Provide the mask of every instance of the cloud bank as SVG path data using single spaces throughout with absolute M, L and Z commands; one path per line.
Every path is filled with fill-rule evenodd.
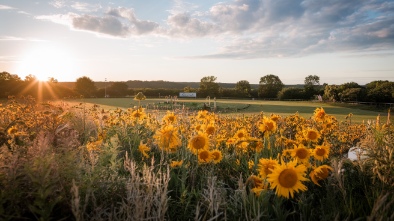
M 385 1 L 381 0 L 364 1 L 354 0 L 291 0 L 236 0 L 229 2 L 223 2 L 212 5 L 207 11 L 182 11 L 179 6 L 183 1 L 177 0 L 173 10 L 168 10 L 168 16 L 162 21 L 152 21 L 138 19 L 133 9 L 120 7 L 107 9 L 101 14 L 96 13 L 99 7 L 80 3 L 74 3 L 74 7 L 78 12 L 65 15 L 47 16 L 38 16 L 37 18 L 55 21 L 63 16 L 63 21 L 75 29 L 84 30 L 117 37 L 127 37 L 145 35 L 158 35 L 173 38 L 213 38 L 221 42 L 225 46 L 219 49 L 216 54 L 198 56 L 202 58 L 230 58 L 247 59 L 252 58 L 302 56 L 311 54 L 343 51 L 390 50 L 394 49 L 394 2 L 389 0 Z M 58 0 L 53 2 L 53 7 L 64 7 L 63 1 Z M 199 7 L 188 7 L 195 10 Z

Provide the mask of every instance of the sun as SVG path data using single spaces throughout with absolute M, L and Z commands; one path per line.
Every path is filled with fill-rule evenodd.
M 52 77 L 58 80 L 74 80 L 77 75 L 77 66 L 74 58 L 67 48 L 51 45 L 42 45 L 32 48 L 26 50 L 26 53 L 22 57 L 17 65 L 17 74 L 20 76 L 34 75 L 39 81 L 47 81 L 51 77 Z

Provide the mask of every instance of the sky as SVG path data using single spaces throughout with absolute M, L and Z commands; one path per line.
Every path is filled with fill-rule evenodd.
M 278 76 L 284 84 L 302 84 L 308 75 L 316 75 L 320 77 L 320 84 L 342 84 L 348 82 L 355 82 L 362 85 L 375 80 L 385 80 L 394 81 L 394 0 L 225 0 L 221 1 L 211 0 L 114 0 L 110 1 L 92 0 L 0 0 L 0 71 L 16 74 L 23 80 L 27 75 L 31 74 L 42 80 L 52 77 L 61 82 L 73 81 L 85 75 L 95 81 L 158 80 L 181 82 L 198 82 L 205 76 L 217 76 L 216 82 L 227 83 L 235 83 L 241 80 L 246 80 L 253 84 L 258 84 L 261 77 L 271 74 Z

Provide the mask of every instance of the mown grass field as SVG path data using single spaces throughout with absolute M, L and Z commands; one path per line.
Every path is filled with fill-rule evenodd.
M 265 114 L 269 115 L 273 113 L 283 116 L 288 116 L 298 112 L 303 117 L 307 118 L 311 117 L 316 108 L 321 107 L 328 113 L 336 117 L 340 121 L 344 121 L 349 114 L 352 113 L 352 122 L 357 123 L 367 122 L 369 120 L 375 120 L 378 115 L 381 115 L 381 121 L 384 122 L 387 120 L 387 110 L 383 112 L 367 110 L 361 109 L 354 105 L 347 104 L 337 105 L 330 103 L 306 101 L 273 101 L 251 100 L 220 99 L 216 100 L 217 110 L 218 113 L 227 114 L 255 114 L 263 112 Z M 185 108 L 191 110 L 197 110 L 203 108 L 204 103 L 209 103 L 209 101 L 205 99 L 178 99 L 176 105 L 170 104 L 166 104 L 167 100 L 163 98 L 164 99 L 150 99 L 142 100 L 141 105 L 145 107 L 149 105 L 152 110 L 161 106 L 161 110 L 183 109 L 183 104 Z M 138 102 L 132 98 L 93 98 L 91 99 L 87 99 L 67 100 L 67 102 L 74 103 L 81 103 L 96 104 L 105 109 L 109 110 L 119 108 L 125 109 L 128 108 L 138 106 Z M 214 101 L 210 100 L 210 106 L 213 110 L 214 105 Z

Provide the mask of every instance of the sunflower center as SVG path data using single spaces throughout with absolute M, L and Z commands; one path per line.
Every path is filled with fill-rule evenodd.
M 326 152 L 325 149 L 321 148 L 318 148 L 316 151 L 316 155 L 320 156 L 324 156 Z
M 197 137 L 193 139 L 192 143 L 194 148 L 197 149 L 202 149 L 205 145 L 205 139 L 204 139 L 200 137 Z
M 245 135 L 241 132 L 237 134 L 238 139 L 239 138 L 243 138 L 244 136 Z
M 296 153 L 296 156 L 301 159 L 305 159 L 308 155 L 308 151 L 304 148 L 300 149 L 298 149 Z
M 280 185 L 286 188 L 289 188 L 294 187 L 298 180 L 298 178 L 295 170 L 293 169 L 285 169 L 280 173 L 279 178 L 278 180 Z
M 209 152 L 207 151 L 202 151 L 199 155 L 201 160 L 206 161 L 209 159 Z
M 308 131 L 308 136 L 307 134 L 308 139 L 312 140 L 316 140 L 318 135 L 317 134 L 315 131 Z

